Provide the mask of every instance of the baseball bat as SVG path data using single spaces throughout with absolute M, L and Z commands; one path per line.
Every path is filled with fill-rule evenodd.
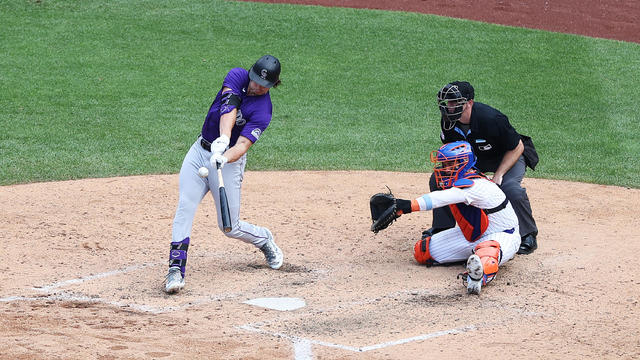
M 232 231 L 230 216 L 230 212 L 225 188 L 222 175 L 222 171 L 219 163 L 216 163 L 219 185 L 219 191 L 220 209 L 223 226 L 223 231 L 226 233 Z

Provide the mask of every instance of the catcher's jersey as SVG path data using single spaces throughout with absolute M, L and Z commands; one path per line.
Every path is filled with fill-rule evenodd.
M 231 111 L 234 107 L 226 105 L 221 108 L 222 104 L 222 88 L 226 87 L 232 89 L 230 90 L 242 100 L 237 112 L 236 122 L 232 130 L 230 138 L 230 147 L 234 146 L 239 136 L 243 136 L 247 138 L 253 143 L 257 141 L 261 135 L 269 125 L 272 117 L 272 105 L 269 92 L 263 95 L 257 96 L 248 96 L 246 90 L 250 80 L 247 70 L 242 68 L 234 68 L 229 71 L 224 80 L 222 87 L 211 105 L 202 128 L 202 137 L 206 140 L 210 142 L 219 137 L 220 116 Z
M 493 240 L 499 242 L 501 256 L 499 261 L 500 266 L 514 257 L 520 245 L 520 236 L 518 230 L 518 221 L 511 204 L 507 203 L 506 207 L 498 211 L 488 214 L 488 225 L 480 237 L 469 240 L 468 235 L 459 225 L 432 235 L 429 245 L 430 255 L 437 263 L 448 263 L 468 260 L 474 249 L 478 244 L 488 240 Z M 489 180 L 482 178 L 472 179 L 474 185 L 464 188 L 453 188 L 431 192 L 417 199 L 421 211 L 455 204 L 462 204 L 481 209 L 497 209 L 507 197 L 496 184 Z
M 496 184 L 489 180 L 484 178 L 471 179 L 474 185 L 464 188 L 460 188 L 454 187 L 444 190 L 433 191 L 416 199 L 420 207 L 420 210 L 429 210 L 450 205 L 462 203 L 468 205 L 481 209 L 493 209 L 498 207 L 505 201 L 506 196 L 503 192 Z M 506 231 L 518 228 L 518 222 L 517 217 L 510 203 L 508 203 L 504 209 L 488 214 L 489 224 L 484 234 Z

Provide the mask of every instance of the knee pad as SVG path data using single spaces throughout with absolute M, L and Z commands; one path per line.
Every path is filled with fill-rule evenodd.
M 185 274 L 187 258 L 187 253 L 189 245 L 189 236 L 183 240 L 178 242 L 172 242 L 171 245 L 169 260 L 169 267 L 180 267 L 182 277 L 184 278 Z
M 483 279 L 483 285 L 493 280 L 499 269 L 499 264 L 501 257 L 501 252 L 500 245 L 497 241 L 493 240 L 490 240 L 479 243 L 474 249 L 474 253 L 480 257 L 483 267 L 484 272 Z
M 431 238 L 427 233 L 419 240 L 418 240 L 414 246 L 414 257 L 416 261 L 420 264 L 425 264 L 429 265 L 435 262 L 431 257 L 429 250 L 429 245 Z

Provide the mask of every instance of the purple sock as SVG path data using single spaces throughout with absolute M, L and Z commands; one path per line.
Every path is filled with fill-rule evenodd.
M 189 236 L 183 240 L 178 242 L 172 242 L 171 247 L 169 259 L 169 267 L 179 267 L 183 278 L 185 277 L 186 264 L 187 260 L 187 252 L 189 245 Z

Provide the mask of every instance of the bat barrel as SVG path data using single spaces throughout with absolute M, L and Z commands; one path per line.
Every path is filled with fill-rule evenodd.
M 223 227 L 223 230 L 226 234 L 232 230 L 230 217 L 230 213 L 226 191 L 224 184 L 222 174 L 222 170 L 217 163 L 217 168 L 219 184 L 219 192 L 220 210 Z

